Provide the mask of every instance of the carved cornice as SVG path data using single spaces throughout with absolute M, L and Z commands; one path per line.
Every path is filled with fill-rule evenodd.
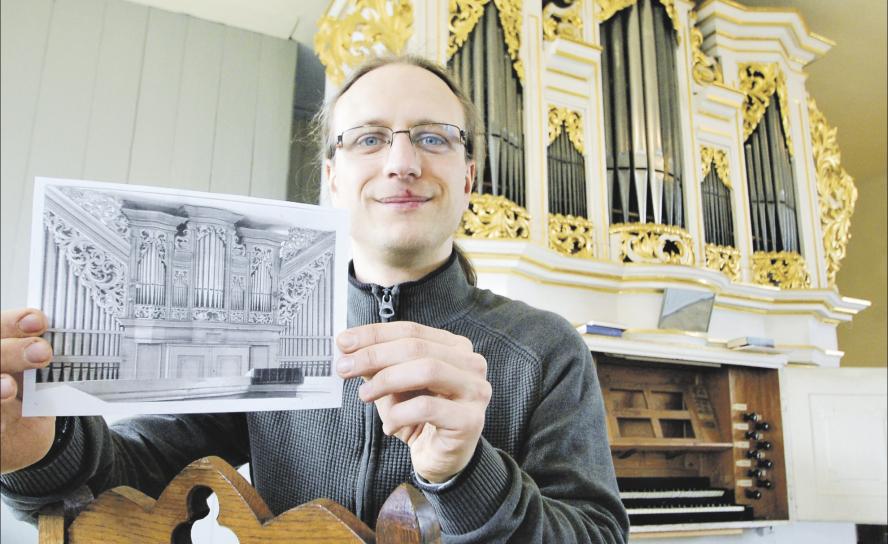
M 854 211 L 857 195 L 857 191 L 852 178 L 841 165 L 841 155 L 837 140 L 837 129 L 829 125 L 824 115 L 819 110 L 814 99 L 809 96 L 808 105 L 813 153 L 816 173 L 818 199 L 826 260 L 828 284 L 833 287 L 836 282 L 836 276 L 846 252 L 847 245 L 851 235 L 850 231 L 851 217 Z
M 778 252 L 754 252 L 752 256 L 753 282 L 757 284 L 778 286 L 783 289 L 805 289 L 811 287 L 811 282 L 807 270 L 804 258 L 799 253 L 788 251 Z
M 461 237 L 488 239 L 528 239 L 530 231 L 529 223 L 530 217 L 527 211 L 522 207 L 502 196 L 472 193 L 468 209 L 464 212 L 462 220 L 456 234 Z
M 570 215 L 554 214 L 549 214 L 549 246 L 563 255 L 591 258 L 594 258 L 594 234 L 593 223 L 587 219 Z
M 286 278 L 282 278 L 279 284 L 280 299 L 278 309 L 278 319 L 281 324 L 288 325 L 297 317 L 303 305 L 310 295 L 314 292 L 318 282 L 322 279 L 334 252 L 332 247 L 315 259 L 297 273 Z
M 349 0 L 345 9 L 337 16 L 325 15 L 319 22 L 314 41 L 315 51 L 326 70 L 327 75 L 335 85 L 341 84 L 345 76 L 345 67 L 354 68 L 372 54 L 376 45 L 381 45 L 392 54 L 400 54 L 413 32 L 413 8 L 411 0 Z
M 691 11 L 691 32 L 692 66 L 692 76 L 697 83 L 702 85 L 716 83 L 724 83 L 724 80 L 721 66 L 716 60 L 708 56 L 702 51 L 703 38 L 702 31 L 692 24 L 696 19 L 696 13 Z
M 702 172 L 701 181 L 710 173 L 713 162 L 715 165 L 716 173 L 720 180 L 728 189 L 732 188 L 731 183 L 727 155 L 724 150 L 711 148 L 707 146 L 700 146 Z
M 580 9 L 582 5 L 582 1 L 569 0 L 570 6 L 566 8 L 560 8 L 553 2 L 546 5 L 543 10 L 543 36 L 545 41 L 551 41 L 560 37 L 580 41 L 582 40 L 582 36 L 583 22 Z
M 597 18 L 601 22 L 605 22 L 618 12 L 637 3 L 637 0 L 595 0 L 599 7 Z M 680 39 L 680 25 L 674 0 L 658 0 L 663 6 L 673 25 L 675 32 L 676 40 Z
M 484 13 L 484 8 L 490 0 L 449 0 L 449 30 L 447 56 L 448 60 L 460 49 Z M 520 80 L 524 81 L 524 74 L 523 65 L 519 57 L 521 28 L 522 24 L 521 0 L 494 0 L 501 26 L 503 27 L 507 50 Z
M 584 155 L 584 144 L 582 119 L 579 113 L 560 107 L 550 106 L 548 114 L 548 144 L 550 144 L 561 134 L 563 126 L 567 127 L 568 136 L 575 149 L 582 155 Z
M 648 223 L 621 223 L 610 226 L 611 243 L 615 250 L 611 252 L 620 262 L 673 264 L 694 265 L 694 260 L 692 238 L 687 231 L 677 226 Z
M 746 94 L 746 100 L 743 113 L 744 141 L 755 130 L 765 113 L 775 92 L 778 97 L 781 122 L 788 152 L 792 155 L 793 151 L 789 119 L 788 95 L 784 76 L 777 63 L 739 63 L 739 74 L 740 90 Z
M 710 244 L 705 244 L 704 248 L 705 252 L 705 267 L 723 273 L 733 281 L 740 281 L 740 251 L 733 247 Z

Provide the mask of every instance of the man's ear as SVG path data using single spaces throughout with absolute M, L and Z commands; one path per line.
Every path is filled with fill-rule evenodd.
M 468 196 L 471 194 L 474 184 L 476 172 L 476 164 L 474 160 L 468 160 L 466 166 L 465 180 L 464 187 L 464 192 L 468 201 Z
M 334 205 L 336 204 L 338 197 L 338 188 L 336 180 L 335 167 L 332 159 L 325 159 L 324 164 L 324 170 L 326 181 L 329 187 L 329 194 Z

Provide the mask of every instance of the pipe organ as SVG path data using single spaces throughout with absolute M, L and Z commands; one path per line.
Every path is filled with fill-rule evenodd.
M 368 54 L 419 54 L 447 67 L 485 116 L 485 133 L 478 136 L 476 190 L 457 232 L 458 242 L 474 262 L 481 286 L 560 314 L 576 324 L 598 321 L 620 324 L 626 330 L 617 338 L 587 334 L 607 402 L 611 447 L 634 532 L 725 531 L 772 524 L 805 515 L 794 510 L 788 466 L 807 446 L 789 446 L 786 436 L 812 426 L 785 420 L 787 393 L 800 364 L 822 372 L 840 364 L 836 328 L 870 304 L 838 294 L 834 280 L 847 244 L 856 191 L 851 178 L 841 167 L 835 134 L 805 89 L 805 66 L 831 49 L 831 41 L 811 32 L 797 11 L 748 8 L 731 0 L 471 0 L 417 2 L 409 0 L 335 0 L 320 22 L 314 48 L 327 71 L 328 95 Z M 717 295 L 707 333 L 657 328 L 666 288 L 704 290 Z M 729 348 L 728 341 L 741 336 L 769 337 L 775 345 L 764 353 Z M 814 408 L 806 405 L 792 414 L 810 414 Z M 847 472 L 843 485 L 859 481 Z M 814 477 L 796 473 L 796 482 Z
M 291 227 L 258 225 L 253 219 L 222 209 L 189 205 L 174 207 L 157 203 L 124 201 L 110 193 L 71 187 L 48 188 L 43 222 L 46 230 L 44 257 L 47 265 L 41 294 L 50 322 L 48 338 L 54 349 L 54 363 L 38 373 L 38 382 L 120 379 L 206 378 L 242 375 L 253 368 L 300 368 L 304 376 L 331 376 L 333 312 L 331 305 L 334 233 Z

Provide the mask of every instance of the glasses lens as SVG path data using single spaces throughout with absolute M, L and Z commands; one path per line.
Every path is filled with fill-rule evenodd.
M 387 148 L 392 138 L 392 130 L 386 127 L 368 126 L 363 126 L 350 129 L 342 133 L 342 147 L 346 152 L 365 155 L 373 154 Z
M 461 138 L 460 129 L 453 125 L 437 123 L 431 123 L 414 126 L 410 131 L 410 138 L 416 148 L 426 153 L 437 154 L 448 153 L 454 150 L 462 143 Z

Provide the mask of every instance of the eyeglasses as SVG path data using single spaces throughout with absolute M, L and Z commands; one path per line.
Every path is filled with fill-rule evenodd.
M 350 155 L 363 156 L 375 156 L 390 148 L 396 134 L 403 133 L 408 134 L 410 140 L 415 149 L 423 153 L 434 155 L 444 155 L 456 151 L 460 146 L 466 146 L 466 135 L 464 130 L 454 125 L 443 123 L 427 123 L 417 125 L 405 130 L 395 131 L 388 127 L 380 126 L 361 126 L 348 129 L 337 136 L 335 146 Z

